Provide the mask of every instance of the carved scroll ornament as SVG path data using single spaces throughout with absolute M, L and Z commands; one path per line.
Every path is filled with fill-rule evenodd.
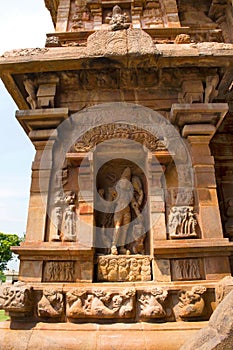
M 123 124 L 119 123 L 120 124 L 108 124 L 96 127 L 87 132 L 76 142 L 72 148 L 71 152 L 87 152 L 94 148 L 98 144 L 104 141 L 112 139 L 128 139 L 133 140 L 142 144 L 152 151 L 159 150 L 164 150 L 168 147 L 167 140 L 163 139 L 157 139 L 154 135 L 150 134 L 147 130 L 139 128 L 134 125 Z

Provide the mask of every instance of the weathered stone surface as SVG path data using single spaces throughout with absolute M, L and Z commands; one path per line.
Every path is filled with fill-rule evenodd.
M 208 326 L 199 331 L 195 336 L 182 346 L 180 350 L 232 350 L 233 330 L 233 292 L 232 290 L 218 306 L 211 317 Z
M 128 30 L 114 31 L 109 31 L 105 30 L 97 31 L 94 34 L 90 35 L 87 41 L 87 54 L 90 56 L 117 56 L 131 54 L 135 55 L 139 55 L 156 54 L 157 51 L 151 37 L 147 33 L 142 30 L 138 29 L 126 29 Z

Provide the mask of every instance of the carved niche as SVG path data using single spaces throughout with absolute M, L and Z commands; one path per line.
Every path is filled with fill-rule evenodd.
M 165 300 L 168 294 L 167 290 L 157 287 L 152 287 L 154 288 L 149 288 L 142 292 L 139 298 L 138 297 L 139 306 L 140 312 L 139 310 L 139 315 L 141 319 L 156 319 L 163 318 L 167 315 L 163 307 L 163 303 Z
M 109 254 L 117 256 L 118 254 L 123 255 L 144 255 L 148 253 L 148 226 L 147 185 L 146 177 L 143 171 L 135 162 L 120 158 L 117 158 L 104 163 L 98 170 L 98 165 L 96 165 L 97 170 L 96 181 L 97 192 L 95 200 L 96 205 L 95 216 L 95 241 L 98 255 Z
M 110 256 L 98 256 L 98 275 L 97 277 L 98 281 L 106 281 L 110 282 L 123 281 L 128 281 L 132 282 L 137 281 L 151 281 L 151 266 L 150 257 L 140 256 L 142 257 L 136 256 L 137 257 L 123 256 L 125 257 L 119 256 L 114 257 Z
M 87 290 L 79 288 L 74 289 L 67 293 L 67 300 L 66 313 L 67 317 L 72 319 L 87 318 L 96 318 L 100 319 L 105 318 L 133 318 L 135 311 L 135 294 L 136 292 L 134 288 L 128 288 L 121 291 L 108 291 L 104 289 L 97 289 Z

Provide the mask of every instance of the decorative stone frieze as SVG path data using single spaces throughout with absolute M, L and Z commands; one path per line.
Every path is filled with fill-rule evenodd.
M 76 288 L 67 293 L 67 302 L 66 311 L 67 317 L 72 319 L 87 318 L 95 318 L 99 319 L 106 318 L 119 318 L 123 319 L 128 318 L 132 318 L 135 313 L 135 294 L 136 292 L 134 288 L 127 288 L 121 291 L 111 291 L 103 288 L 95 289 L 87 290 L 89 289 Z
M 136 281 L 150 281 L 152 277 L 151 276 L 151 260 L 149 256 L 140 256 L 136 255 L 132 256 L 125 256 L 121 255 L 119 256 L 108 255 L 104 256 L 99 256 L 97 259 L 98 269 L 98 273 L 97 277 L 98 281 L 106 281 L 110 282 L 119 281 L 127 281 L 131 282 Z

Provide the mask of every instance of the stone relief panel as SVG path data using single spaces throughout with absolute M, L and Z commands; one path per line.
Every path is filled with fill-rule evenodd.
M 22 282 L 16 282 L 16 283 L 12 285 L 6 284 L 3 285 L 0 290 L 0 308 L 3 309 L 8 312 L 15 313 L 17 316 L 17 313 L 30 313 L 32 310 L 33 304 L 33 300 L 32 296 L 33 288 L 30 286 Z
M 37 312 L 39 317 L 46 318 L 60 318 L 64 313 L 64 304 L 63 295 L 61 291 L 55 290 L 51 288 L 47 288 L 43 290 L 43 294 L 42 297 L 38 303 L 37 308 Z
M 151 272 L 151 261 L 150 257 L 140 256 L 136 256 L 132 257 L 128 256 L 122 256 L 124 257 L 118 256 L 115 257 L 111 256 L 99 256 L 97 259 L 98 272 L 97 273 L 97 280 L 100 281 L 116 282 L 117 281 L 127 281 L 131 282 L 138 281 L 149 281 L 152 279 Z
M 177 281 L 182 280 L 194 280 L 203 279 L 202 272 L 202 266 L 200 259 L 172 259 L 171 261 L 172 275 L 172 279 Z
M 191 320 L 195 318 L 199 318 L 204 316 L 205 312 L 205 302 L 202 296 L 206 291 L 206 287 L 202 286 L 199 285 L 197 286 L 192 287 L 191 291 L 186 291 L 184 290 L 180 291 L 179 296 L 178 310 L 178 314 L 181 319 L 187 320 Z
M 154 288 L 149 288 L 142 292 L 138 298 L 139 308 L 139 317 L 142 319 L 158 319 L 166 317 L 166 313 L 163 306 L 163 303 L 167 297 L 168 293 L 165 289 L 157 287 L 152 287 Z
M 73 261 L 46 261 L 45 263 L 44 261 L 43 281 L 46 282 L 74 282 L 75 280 L 75 262 Z
M 77 210 L 76 204 L 77 200 L 76 195 L 73 191 L 69 191 L 65 194 L 60 190 L 55 193 L 52 206 L 51 213 L 51 221 L 54 227 L 53 232 L 51 239 L 53 241 L 58 241 L 75 242 L 77 237 L 77 222 L 78 218 L 76 212 L 76 208 Z
M 168 219 L 168 224 L 169 238 L 171 239 L 175 239 L 194 238 L 198 236 L 197 231 L 197 221 L 195 217 L 194 210 L 193 206 L 173 206 L 170 211 Z
M 67 300 L 66 313 L 68 318 L 76 319 L 77 318 L 95 318 L 99 319 L 106 318 L 120 318 L 124 319 L 133 317 L 135 312 L 135 294 L 136 292 L 134 288 L 128 288 L 121 291 L 111 291 L 103 289 L 93 289 L 89 291 L 81 288 L 76 288 L 67 293 Z

